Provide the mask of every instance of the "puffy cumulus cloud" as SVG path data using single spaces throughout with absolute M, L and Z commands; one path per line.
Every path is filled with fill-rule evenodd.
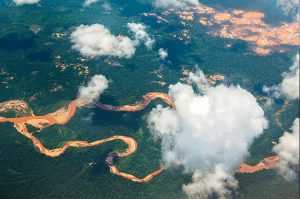
M 132 31 L 134 34 L 135 41 L 139 43 L 139 42 L 143 42 L 147 48 L 147 49 L 151 49 L 155 41 L 154 39 L 150 38 L 149 34 L 146 32 L 146 28 L 148 28 L 144 25 L 139 23 L 128 23 L 127 25 L 130 31 Z
M 98 2 L 100 0 L 85 0 L 83 4 L 83 6 L 87 7 L 94 3 Z
M 19 6 L 19 5 L 30 4 L 35 4 L 39 2 L 39 0 L 13 0 L 14 3 Z
M 186 194 L 187 194 L 188 198 L 197 198 L 201 199 L 206 198 L 214 194 L 217 194 L 218 198 L 225 198 L 229 196 L 231 194 L 228 188 L 234 188 L 238 186 L 238 182 L 235 179 L 232 174 L 225 172 L 223 168 L 219 165 L 218 165 L 216 166 L 215 166 L 214 170 L 206 175 L 201 174 L 201 172 L 195 171 L 192 177 L 193 181 L 193 182 L 186 185 L 183 185 L 183 189 Z
M 166 49 L 160 48 L 158 52 L 159 56 L 161 60 L 165 60 L 168 56 L 168 51 Z
M 189 74 L 188 78 L 190 82 L 196 85 L 199 90 L 199 91 L 204 92 L 206 92 L 208 87 L 209 89 L 210 87 L 206 78 L 205 75 L 202 70 L 196 70 L 196 72 L 192 73 L 194 72 L 189 73 Z
M 197 0 L 155 0 L 153 4 L 154 4 L 155 7 L 166 8 L 180 8 L 190 5 L 199 5 L 199 1 Z
M 285 15 L 290 15 L 294 16 L 298 15 L 299 18 L 299 0 L 277 0 L 277 4 L 283 11 Z
M 298 53 L 294 59 L 294 64 L 290 67 L 290 71 L 286 73 L 283 73 L 283 77 L 284 77 L 280 87 L 281 87 L 281 90 L 282 94 L 292 99 L 299 99 L 299 55 Z
M 80 52 L 84 56 L 90 57 L 101 56 L 114 56 L 127 58 L 131 58 L 135 53 L 136 48 L 139 44 L 144 43 L 147 49 L 151 49 L 155 41 L 154 39 L 150 38 L 149 34 L 146 31 L 146 26 L 142 24 L 134 23 L 128 23 L 127 26 L 129 30 L 133 32 L 134 39 L 130 39 L 129 37 L 118 35 L 120 36 L 115 36 L 107 29 L 103 25 L 99 24 L 95 24 L 88 26 L 82 25 L 76 28 L 71 34 L 71 41 L 74 45 L 72 47 Z
M 176 105 L 176 110 L 168 108 L 164 108 L 160 105 L 153 109 L 148 118 L 148 125 L 153 136 L 161 138 L 163 165 L 167 167 L 182 165 L 186 173 L 192 173 L 192 182 L 183 186 L 183 191 L 187 194 L 189 198 L 206 198 L 212 195 L 222 198 L 230 197 L 231 189 L 237 188 L 237 182 L 234 177 L 234 171 L 247 156 L 249 147 L 255 138 L 261 135 L 268 124 L 264 116 L 264 112 L 252 94 L 238 86 L 226 86 L 222 84 L 215 87 L 207 86 L 204 81 L 205 88 L 203 92 L 199 92 L 203 87 L 195 89 L 190 85 L 179 83 L 169 86 L 169 95 L 173 98 Z M 204 74 L 199 71 L 190 75 L 190 81 L 199 84 L 203 79 Z
M 107 3 L 103 3 L 102 6 L 102 7 L 106 13 L 110 13 L 112 11 L 112 7 L 111 4 Z
M 70 37 L 73 44 L 72 48 L 79 51 L 82 55 L 87 57 L 104 56 L 114 56 L 127 58 L 131 58 L 135 54 L 135 50 L 136 42 L 127 37 L 117 37 L 113 35 L 110 31 L 100 24 L 94 24 L 89 26 L 81 25 L 72 32 Z
M 279 163 L 277 164 L 275 168 L 281 176 L 290 181 L 291 180 L 295 179 L 299 170 L 299 118 L 296 118 L 294 122 L 292 127 L 291 128 L 292 132 L 291 133 L 287 132 L 285 132 L 281 138 L 279 140 L 279 144 L 275 145 L 273 149 L 278 155 L 280 159 Z
M 294 99 L 299 99 L 299 54 L 297 54 L 294 59 L 294 63 L 293 64 L 289 69 L 290 71 L 282 74 L 283 78 L 282 82 L 278 85 L 277 85 L 270 87 L 264 86 L 263 90 L 267 93 L 275 97 L 276 98 L 283 96 L 289 99 L 296 100 Z
M 80 86 L 78 95 L 78 99 L 82 101 L 87 104 L 91 103 L 98 100 L 100 96 L 108 87 L 108 80 L 102 75 L 97 75 L 93 76 L 87 86 Z

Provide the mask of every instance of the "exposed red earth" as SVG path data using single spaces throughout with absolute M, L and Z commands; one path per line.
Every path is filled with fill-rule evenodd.
M 181 24 L 187 28 L 183 33 L 188 34 L 188 27 L 194 26 L 195 22 L 200 24 L 208 29 L 207 33 L 213 36 L 231 39 L 236 39 L 249 42 L 253 53 L 261 55 L 267 55 L 276 52 L 281 53 L 287 51 L 286 46 L 297 46 L 300 44 L 299 29 L 299 23 L 294 22 L 274 24 L 270 24 L 264 21 L 265 14 L 255 11 L 224 9 L 218 9 L 201 4 L 197 6 L 187 6 L 182 9 L 168 9 L 159 14 L 153 13 L 144 13 L 143 15 L 147 17 L 156 17 L 158 23 L 168 23 L 170 22 L 164 18 L 171 14 L 176 14 L 179 18 Z M 184 40 L 185 38 L 189 38 L 189 35 L 182 35 L 177 38 Z M 231 47 L 230 43 L 227 47 Z
M 234 172 L 239 173 L 252 173 L 256 172 L 270 169 L 274 167 L 280 160 L 279 156 L 273 156 L 265 158 L 263 160 L 254 166 L 251 166 L 244 163 L 241 163 L 239 168 Z

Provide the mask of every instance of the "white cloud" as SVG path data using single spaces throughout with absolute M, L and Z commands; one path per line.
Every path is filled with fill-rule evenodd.
M 106 13 L 110 13 L 112 11 L 112 7 L 111 4 L 107 3 L 103 3 L 102 6 L 102 7 Z
M 150 38 L 149 34 L 146 31 L 146 26 L 142 24 L 132 23 L 128 23 L 127 26 L 134 34 L 134 39 L 131 39 L 128 37 L 120 35 L 119 36 L 115 36 L 107 29 L 101 24 L 95 24 L 88 26 L 82 25 L 76 28 L 71 34 L 71 41 L 73 44 L 72 48 L 79 51 L 82 55 L 87 57 L 104 56 L 114 56 L 127 58 L 131 58 L 135 53 L 136 48 L 140 43 L 144 43 L 147 49 L 151 49 L 155 41 L 154 39 Z
M 166 49 L 160 48 L 158 52 L 159 56 L 161 60 L 165 60 L 168 56 L 168 53 Z
M 279 163 L 275 166 L 275 168 L 281 176 L 290 181 L 295 179 L 299 170 L 299 118 L 296 118 L 294 122 L 292 127 L 291 128 L 292 132 L 291 133 L 287 132 L 285 132 L 281 138 L 279 140 L 279 144 L 275 145 L 273 149 L 278 155 L 280 159 Z
M 203 71 L 198 69 L 198 70 L 195 71 L 197 72 L 191 72 L 189 73 L 189 77 L 188 77 L 190 82 L 195 84 L 201 93 L 202 92 L 207 92 L 207 88 L 211 88 L 210 87 L 206 78 L 203 72 Z
M 100 0 L 85 0 L 83 4 L 83 6 L 87 7 L 94 3 L 98 2 Z
M 294 63 L 293 64 L 289 69 L 290 71 L 282 74 L 283 78 L 283 81 L 278 85 L 277 85 L 270 87 L 264 86 L 263 90 L 267 93 L 274 96 L 274 97 L 278 98 L 282 96 L 283 96 L 289 99 L 296 100 L 294 99 L 299 99 L 299 54 L 297 54 L 294 59 Z
M 97 75 L 93 76 L 87 86 L 80 86 L 79 90 L 78 99 L 83 101 L 83 102 L 88 104 L 98 100 L 100 96 L 108 87 L 108 80 L 102 75 Z
M 195 199 L 193 198 L 203 199 L 214 194 L 217 194 L 218 198 L 225 198 L 231 195 L 230 190 L 229 192 L 228 188 L 234 188 L 238 186 L 238 182 L 235 179 L 233 175 L 227 172 L 225 172 L 223 168 L 219 165 L 218 165 L 212 170 L 214 171 L 207 173 L 209 174 L 204 174 L 204 175 L 197 171 L 193 173 L 192 180 L 193 178 L 193 182 L 186 185 L 183 185 L 183 189 L 186 194 L 187 194 L 188 198 Z
M 75 31 L 71 33 L 71 41 L 74 45 L 72 47 L 80 52 L 84 56 L 88 57 L 103 56 L 114 56 L 127 58 L 131 58 L 135 54 L 135 50 L 136 42 L 127 37 L 123 36 L 121 39 L 115 36 L 107 29 L 103 25 L 99 24 L 94 24 L 89 26 L 82 25 L 77 27 Z
M 294 60 L 294 64 L 290 67 L 290 72 L 284 73 L 283 76 L 284 78 L 281 84 L 281 90 L 284 95 L 287 96 L 292 99 L 299 99 L 299 55 L 298 53 Z
M 199 1 L 197 0 L 155 0 L 154 3 L 153 3 L 155 7 L 168 8 L 180 8 L 190 5 L 199 5 Z
M 134 33 L 134 37 L 137 42 L 143 42 L 147 48 L 147 49 L 151 49 L 155 41 L 155 40 L 150 38 L 149 34 L 146 32 L 146 28 L 148 28 L 144 25 L 139 23 L 127 23 L 128 28 Z
M 39 2 L 39 0 L 13 0 L 14 3 L 19 6 L 19 5 L 30 4 L 35 4 Z
M 285 15 L 293 15 L 291 16 L 299 15 L 299 0 L 277 0 L 277 4 L 283 11 Z
M 160 105 L 152 110 L 148 118 L 148 123 L 151 133 L 156 137 L 161 137 L 162 153 L 162 158 L 165 167 L 182 165 L 187 173 L 192 173 L 192 182 L 183 186 L 183 190 L 187 194 L 189 198 L 206 198 L 215 193 L 219 198 L 224 198 L 230 195 L 230 189 L 237 188 L 237 182 L 234 177 L 234 171 L 245 158 L 248 154 L 248 149 L 254 139 L 262 134 L 264 129 L 267 128 L 267 121 L 264 117 L 264 112 L 252 94 L 238 86 L 226 86 L 222 84 L 215 87 L 206 86 L 205 91 L 195 91 L 191 85 L 179 83 L 169 86 L 169 95 L 174 99 L 176 106 L 176 110 L 168 108 L 164 108 Z M 202 77 L 197 77 L 197 74 L 201 76 L 202 72 L 198 72 L 190 75 L 190 81 L 202 80 Z

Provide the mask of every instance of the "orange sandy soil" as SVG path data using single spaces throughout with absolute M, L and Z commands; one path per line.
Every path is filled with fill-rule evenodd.
M 202 5 L 189 7 L 179 11 L 170 8 L 165 16 L 172 12 L 177 14 L 182 21 L 186 21 L 182 25 L 189 21 L 197 20 L 201 24 L 204 26 L 213 26 L 214 30 L 210 31 L 209 33 L 215 36 L 234 39 L 238 39 L 252 43 L 252 51 L 257 54 L 264 55 L 274 52 L 282 52 L 286 51 L 283 45 L 288 45 L 297 46 L 300 44 L 299 35 L 299 25 L 297 22 L 289 23 L 284 23 L 278 26 L 274 26 L 263 22 L 264 14 L 259 12 L 246 11 L 242 10 L 219 10 Z
M 127 149 L 123 152 L 116 152 L 116 156 L 121 157 L 126 157 L 132 154 L 137 150 L 138 144 L 133 138 L 125 136 L 119 135 L 112 136 L 108 138 L 91 142 L 77 140 L 69 141 L 61 147 L 53 149 L 47 149 L 41 142 L 41 141 L 28 131 L 27 124 L 40 129 L 40 131 L 49 126 L 58 124 L 61 125 L 66 124 L 75 114 L 77 107 L 82 107 L 87 105 L 77 99 L 73 101 L 66 107 L 60 109 L 52 113 L 50 113 L 44 116 L 35 116 L 27 103 L 21 100 L 12 100 L 0 103 L 0 112 L 14 111 L 17 113 L 21 112 L 28 114 L 23 117 L 10 118 L 0 117 L 0 123 L 9 122 L 14 124 L 14 128 L 20 133 L 32 141 L 35 147 L 43 154 L 50 157 L 57 157 L 61 155 L 70 147 L 74 147 L 78 148 L 85 147 L 90 147 L 103 144 L 115 140 L 121 140 L 128 145 Z M 172 99 L 166 93 L 152 92 L 143 96 L 143 101 L 138 103 L 137 105 L 114 106 L 102 104 L 101 102 L 97 102 L 96 105 L 104 110 L 115 111 L 136 111 L 141 110 L 147 106 L 153 99 L 160 98 L 174 108 L 176 107 Z M 241 167 L 235 171 L 241 173 L 251 173 L 262 170 L 271 168 L 278 162 L 279 158 L 277 157 L 271 157 L 265 159 L 255 166 L 250 166 L 243 163 L 239 166 Z M 144 183 L 149 181 L 164 170 L 162 167 L 156 171 L 151 173 L 144 178 L 139 178 L 129 174 L 119 171 L 115 165 L 111 165 L 109 166 L 111 173 L 136 182 Z
M 260 171 L 267 170 L 272 168 L 279 162 L 280 158 L 277 156 L 273 156 L 265 158 L 263 160 L 256 165 L 254 166 L 248 165 L 244 163 L 241 163 L 239 167 L 235 172 L 238 173 L 252 173 Z

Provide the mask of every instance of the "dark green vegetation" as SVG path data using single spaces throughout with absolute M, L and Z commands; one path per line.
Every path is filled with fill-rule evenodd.
M 184 28 L 176 23 L 159 25 L 152 20 L 139 14 L 154 9 L 145 2 L 110 0 L 111 12 L 104 11 L 101 1 L 89 8 L 82 8 L 83 0 L 43 0 L 39 5 L 15 7 L 9 0 L 1 0 L 0 5 L 0 70 L 4 70 L 7 74 L 0 74 L 0 82 L 7 81 L 8 76 L 14 78 L 6 84 L 0 83 L 0 102 L 11 99 L 22 99 L 29 101 L 34 94 L 36 98 L 30 104 L 36 114 L 43 114 L 56 110 L 76 98 L 79 86 L 95 74 L 102 74 L 112 81 L 101 99 L 105 103 L 122 105 L 138 101 L 143 94 L 152 91 L 168 92 L 167 85 L 180 81 L 182 65 L 191 70 L 196 64 L 208 75 L 219 73 L 226 75 L 226 84 L 239 84 L 257 96 L 263 95 L 261 86 L 277 84 L 281 81 L 281 73 L 287 70 L 292 63 L 292 56 L 297 50 L 291 48 L 290 53 L 272 55 L 264 57 L 251 54 L 246 43 L 240 41 L 219 39 L 208 36 L 204 27 L 196 26 L 191 30 L 191 45 L 186 45 L 169 37 L 168 33 L 177 33 Z M 49 158 L 38 153 L 31 142 L 14 130 L 11 124 L 0 123 L 0 198 L 131 198 L 184 198 L 181 188 L 182 184 L 190 181 L 190 176 L 182 174 L 182 169 L 171 169 L 163 173 L 147 184 L 134 183 L 111 174 L 103 161 L 110 151 L 124 149 L 125 145 L 118 141 L 91 148 L 69 150 L 59 158 Z M 73 119 L 66 126 L 53 126 L 45 130 L 37 136 L 50 148 L 60 146 L 68 140 L 78 139 L 91 141 L 119 134 L 131 136 L 139 142 L 139 149 L 133 156 L 115 161 L 121 170 L 141 177 L 159 168 L 160 155 L 160 143 L 149 134 L 146 122 L 147 113 L 161 100 L 156 102 L 141 112 L 133 113 L 122 113 L 108 112 L 96 109 L 79 110 Z M 125 67 L 116 67 L 106 64 L 104 57 L 89 60 L 83 63 L 89 67 L 90 73 L 88 77 L 78 76 L 78 70 L 70 67 L 63 71 L 55 67 L 55 56 L 60 55 L 62 63 L 71 64 L 81 63 L 79 54 L 71 49 L 69 35 L 73 28 L 81 24 L 89 25 L 95 23 L 103 24 L 115 34 L 128 35 L 126 22 L 143 22 L 151 27 L 148 32 L 156 37 L 156 44 L 153 51 L 147 51 L 143 45 L 138 48 L 134 57 L 130 59 L 112 59 L 123 64 Z M 299 194 L 298 182 L 285 183 L 273 170 L 252 175 L 237 175 L 240 185 L 236 198 L 297 198 Z M 299 114 L 299 103 L 292 103 L 281 117 L 283 125 L 282 129 L 275 125 L 273 114 L 281 108 L 283 101 L 279 99 L 273 109 L 265 109 L 266 115 L 270 123 L 269 128 L 252 146 L 249 162 L 255 164 L 264 157 L 272 154 L 272 140 L 277 140 Z M 169 49 L 169 64 L 159 60 L 156 51 L 161 47 Z M 150 82 L 159 80 L 154 71 L 160 69 L 167 86 L 163 87 Z M 59 39 L 52 36 L 54 32 L 66 33 L 67 36 Z M 64 91 L 50 92 L 57 85 L 61 85 Z M 224 46 L 229 43 L 235 46 L 230 51 Z M 243 5 L 234 3 L 235 8 Z M 265 101 L 260 101 L 262 107 Z M 40 28 L 40 32 L 33 33 Z

